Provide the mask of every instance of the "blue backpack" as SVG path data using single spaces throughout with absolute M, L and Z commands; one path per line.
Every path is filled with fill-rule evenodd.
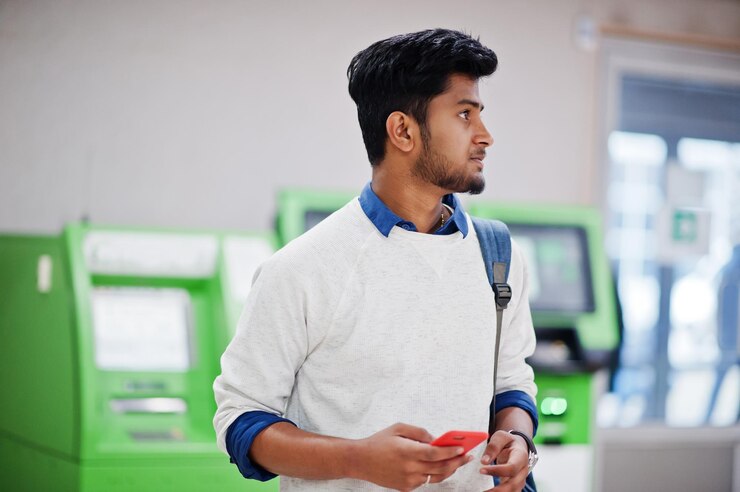
M 511 259 L 511 242 L 510 233 L 506 225 L 502 221 L 482 219 L 475 217 L 471 217 L 479 242 L 489 282 L 493 290 L 496 304 L 497 326 L 494 359 L 493 388 L 492 415 L 491 429 L 495 429 L 496 389 L 496 384 L 501 328 L 503 311 L 507 306 L 511 298 L 511 289 L 507 282 Z M 536 486 L 531 472 L 527 477 L 523 492 L 536 492 Z M 498 477 L 494 477 L 494 483 L 498 485 Z

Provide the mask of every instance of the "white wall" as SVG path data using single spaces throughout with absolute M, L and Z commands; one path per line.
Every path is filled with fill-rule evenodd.
M 740 3 L 727 1 L 621 2 L 614 0 L 515 0 L 451 2 L 447 0 L 367 1 L 204 1 L 0 0 L 0 231 L 55 232 L 66 222 L 86 217 L 98 224 L 244 229 L 271 228 L 276 189 L 287 186 L 359 190 L 370 174 L 352 101 L 347 93 L 345 69 L 354 54 L 376 40 L 398 33 L 439 26 L 463 29 L 478 36 L 500 56 L 499 71 L 482 86 L 487 121 L 496 142 L 487 159 L 488 186 L 483 199 L 598 204 L 596 128 L 597 53 L 579 50 L 572 41 L 573 21 L 579 13 L 589 12 L 599 21 L 617 21 L 641 27 L 702 32 L 731 37 L 740 33 Z

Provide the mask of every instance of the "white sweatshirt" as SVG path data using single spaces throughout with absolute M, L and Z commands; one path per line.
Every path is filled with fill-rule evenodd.
M 221 358 L 222 372 L 213 386 L 218 406 L 214 421 L 219 446 L 224 452 L 227 428 L 243 412 L 258 410 L 285 416 L 306 431 L 350 439 L 367 437 L 399 421 L 420 427 L 437 436 L 451 429 L 487 431 L 492 390 L 493 358 L 495 339 L 495 306 L 474 228 L 468 217 L 470 234 L 434 235 L 411 232 L 395 226 L 387 238 L 377 230 L 356 199 L 274 254 L 257 272 L 234 338 Z M 504 312 L 499 364 L 497 393 L 520 389 L 534 398 L 536 391 L 532 370 L 524 361 L 534 350 L 535 340 L 527 296 L 526 268 L 519 248 L 513 242 L 509 281 L 513 291 L 512 300 Z M 479 460 L 485 447 L 483 443 L 471 451 L 477 458 L 440 484 L 426 486 L 430 490 L 482 490 L 492 487 L 491 478 L 479 474 Z M 311 490 L 336 491 L 384 490 L 372 484 L 356 480 L 310 481 L 281 476 L 281 491 Z

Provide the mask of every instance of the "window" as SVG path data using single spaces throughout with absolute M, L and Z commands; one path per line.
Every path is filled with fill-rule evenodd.
M 740 375 L 737 366 L 737 329 L 718 324 L 718 294 L 724 268 L 731 259 L 734 246 L 740 244 L 740 57 L 625 41 L 611 41 L 605 44 L 605 84 L 607 88 L 605 139 L 605 207 L 607 250 L 613 265 L 623 313 L 624 332 L 620 361 L 610 401 L 618 403 L 602 425 L 633 425 L 648 421 L 661 421 L 673 426 L 732 425 L 738 418 Z

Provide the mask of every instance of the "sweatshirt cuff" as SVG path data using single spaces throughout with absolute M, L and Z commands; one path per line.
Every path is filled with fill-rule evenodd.
M 532 420 L 533 426 L 533 438 L 536 434 L 538 427 L 538 414 L 536 405 L 533 399 L 525 392 L 517 390 L 512 390 L 496 395 L 496 406 L 495 413 L 497 413 L 503 409 L 509 407 L 517 407 L 522 409 L 527 412 Z
M 241 474 L 246 478 L 261 481 L 267 481 L 278 476 L 266 470 L 256 463 L 249 459 L 248 453 L 254 440 L 258 434 L 271 425 L 280 422 L 286 422 L 295 425 L 292 421 L 267 412 L 259 411 L 248 411 L 239 416 L 228 428 L 225 441 L 231 463 L 236 464 Z

